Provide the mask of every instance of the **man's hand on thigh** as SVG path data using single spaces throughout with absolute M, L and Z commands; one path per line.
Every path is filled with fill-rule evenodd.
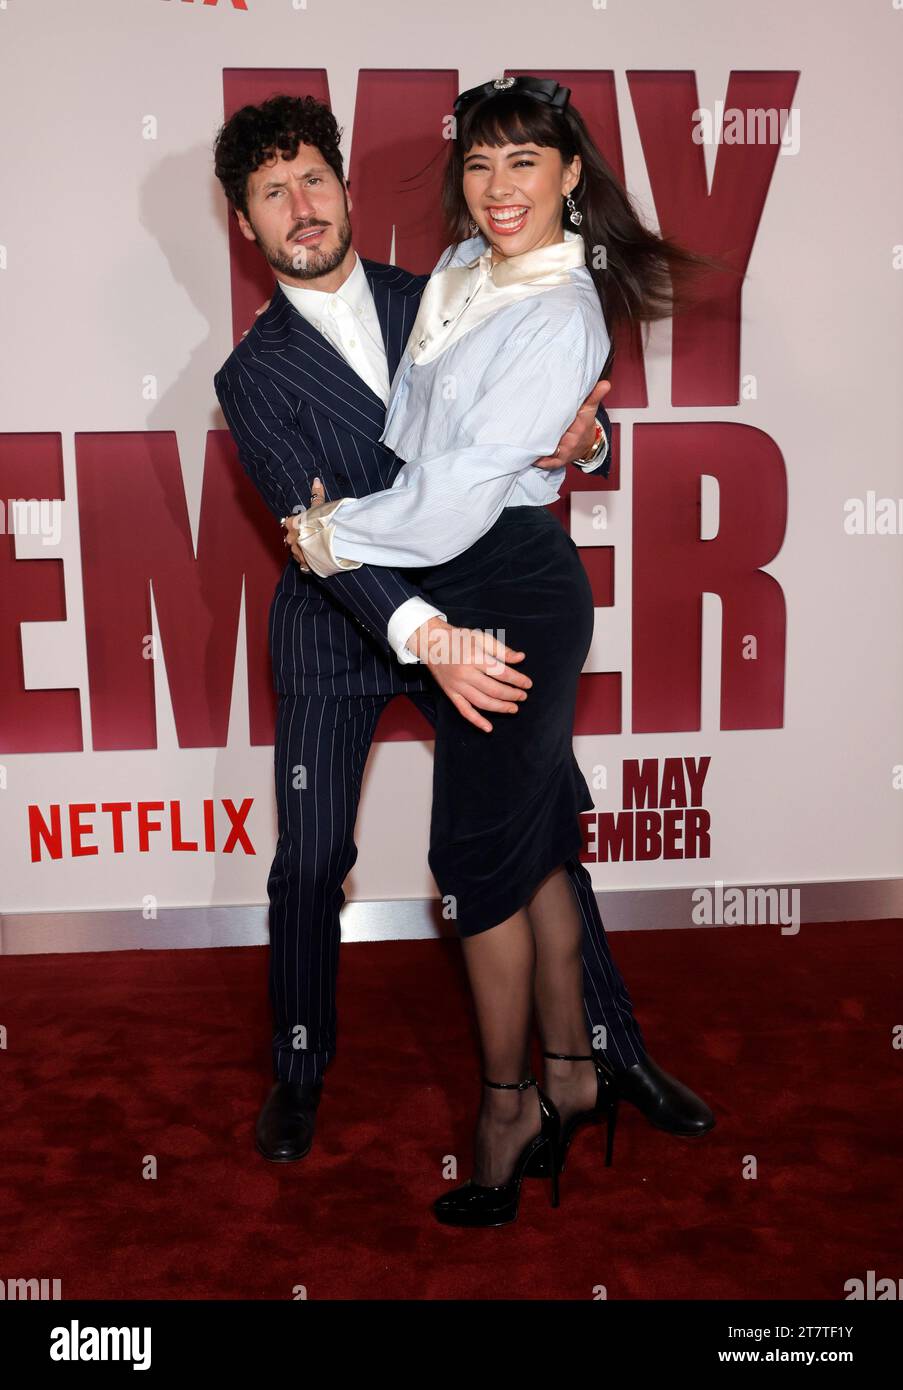
M 482 731 L 492 732 L 492 724 L 477 712 L 483 710 L 499 713 L 515 713 L 532 685 L 531 679 L 508 664 L 522 661 L 526 654 L 512 649 L 489 633 L 476 629 L 454 627 L 441 619 L 433 617 L 407 639 L 407 645 L 429 668 L 438 685 L 462 716 Z

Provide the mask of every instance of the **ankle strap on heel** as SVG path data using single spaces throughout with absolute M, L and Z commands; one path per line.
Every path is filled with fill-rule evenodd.
M 596 1060 L 592 1054 L 588 1055 L 563 1054 L 552 1052 L 543 1052 L 543 1057 L 552 1059 L 573 1061 L 580 1060 Z
M 484 1076 L 482 1079 L 484 1085 L 497 1089 L 509 1089 L 524 1090 L 532 1086 L 537 1086 L 536 1079 L 532 1076 L 525 1080 L 517 1083 L 500 1083 L 492 1081 Z

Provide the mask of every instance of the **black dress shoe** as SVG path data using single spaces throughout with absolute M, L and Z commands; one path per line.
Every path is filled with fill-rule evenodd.
M 614 1068 L 614 1082 L 618 1096 L 636 1106 L 652 1126 L 670 1133 L 687 1137 L 701 1135 L 711 1130 L 715 1124 L 715 1116 L 709 1107 L 685 1085 L 664 1071 L 647 1054 L 642 1061 L 628 1068 Z
M 323 1082 L 313 1083 L 275 1082 L 258 1118 L 256 1128 L 256 1147 L 265 1158 L 274 1162 L 290 1162 L 303 1158 L 310 1151 L 313 1140 L 316 1111 L 322 1091 Z

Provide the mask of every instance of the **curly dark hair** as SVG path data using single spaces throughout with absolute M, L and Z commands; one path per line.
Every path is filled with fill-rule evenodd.
M 247 178 L 278 151 L 288 160 L 294 160 L 301 142 L 315 147 L 340 180 L 344 181 L 343 164 L 339 143 L 342 132 L 328 107 L 310 96 L 300 98 L 276 93 L 257 106 L 246 105 L 234 113 L 218 131 L 214 145 L 214 170 L 231 204 L 247 216 Z

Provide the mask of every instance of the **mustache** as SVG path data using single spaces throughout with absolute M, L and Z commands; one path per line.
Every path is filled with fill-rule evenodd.
M 304 231 L 313 229 L 315 227 L 327 227 L 331 225 L 330 223 L 318 220 L 309 220 L 298 225 L 291 233 L 288 239 L 291 240 Z

